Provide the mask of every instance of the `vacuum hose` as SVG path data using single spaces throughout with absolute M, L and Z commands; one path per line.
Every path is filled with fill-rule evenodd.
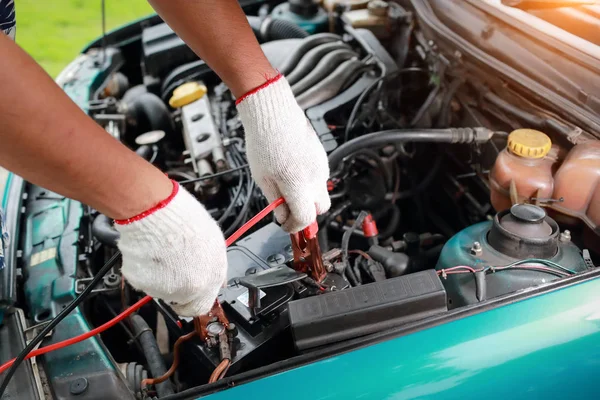
M 339 164 L 347 157 L 360 149 L 372 147 L 382 147 L 389 144 L 394 144 L 410 142 L 449 143 L 453 144 L 468 143 L 483 143 L 489 141 L 493 135 L 493 131 L 482 127 L 475 128 L 459 128 L 437 129 L 405 130 L 389 130 L 376 132 L 358 137 L 343 144 L 330 153 L 328 158 L 331 171 L 335 171 Z
M 92 235 L 99 241 L 103 244 L 110 247 L 115 248 L 117 247 L 117 243 L 120 237 L 119 233 L 113 226 L 110 219 L 106 216 L 100 213 L 94 220 L 92 224 Z
M 141 346 L 149 368 L 150 372 L 154 378 L 164 375 L 167 371 L 157 343 L 153 333 L 144 319 L 137 314 L 133 314 L 130 318 L 130 321 L 135 334 Z M 174 394 L 174 390 L 171 381 L 168 379 L 163 382 L 155 385 L 156 390 L 159 398 Z

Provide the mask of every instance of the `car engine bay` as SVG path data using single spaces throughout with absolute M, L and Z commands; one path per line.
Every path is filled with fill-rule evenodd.
M 210 316 L 193 319 L 177 316 L 168 305 L 156 299 L 96 338 L 45 355 L 37 361 L 45 394 L 64 399 L 77 397 L 76 379 L 83 386 L 103 385 L 105 391 L 84 398 L 161 398 L 223 379 L 235 383 L 235 376 L 264 368 L 341 342 L 362 337 L 561 280 L 593 269 L 600 252 L 600 131 L 595 120 L 579 121 L 546 105 L 540 93 L 529 93 L 493 72 L 484 63 L 472 61 L 449 44 L 437 40 L 421 1 L 353 1 L 350 8 L 328 0 L 314 9 L 313 2 L 293 1 L 247 8 L 248 19 L 268 59 L 286 78 L 328 154 L 331 172 L 328 187 L 333 206 L 315 224 L 294 236 L 284 232 L 270 214 L 228 249 L 229 275 Z M 161 21 L 154 17 L 141 25 L 139 34 L 110 43 L 103 51 L 93 46 L 89 53 L 108 58 L 111 64 L 101 86 L 90 96 L 88 113 L 111 135 L 166 173 L 201 201 L 228 237 L 269 204 L 252 179 L 246 158 L 244 134 L 232 94 L 213 72 Z M 22 326 L 34 327 L 50 320 L 90 283 L 103 265 L 115 255 L 118 235 L 109 218 L 86 206 L 30 184 L 25 193 L 18 250 L 17 304 L 22 310 Z M 117 261 L 86 302 L 54 329 L 45 346 L 99 327 L 144 296 L 126 284 Z M 293 23 L 289 15 L 295 11 L 304 13 L 303 23 Z M 600 107 L 590 95 L 586 108 L 597 113 Z M 70 365 L 80 357 L 84 366 Z

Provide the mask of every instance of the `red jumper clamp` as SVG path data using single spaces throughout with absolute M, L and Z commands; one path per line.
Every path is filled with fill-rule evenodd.
M 306 228 L 299 232 L 290 235 L 291 239 L 294 259 L 293 266 L 295 270 L 306 274 L 319 283 L 327 276 L 327 272 L 323 264 L 322 256 L 318 240 L 318 225 L 316 221 Z

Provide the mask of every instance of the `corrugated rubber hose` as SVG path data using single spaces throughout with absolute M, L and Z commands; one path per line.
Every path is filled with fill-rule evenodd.
M 164 362 L 154 335 L 152 331 L 144 319 L 139 314 L 134 314 L 130 317 L 130 321 L 135 334 L 142 348 L 149 370 L 153 377 L 159 377 L 166 373 L 167 369 Z M 156 390 L 159 398 L 175 393 L 171 381 L 168 379 L 163 382 L 155 385 Z

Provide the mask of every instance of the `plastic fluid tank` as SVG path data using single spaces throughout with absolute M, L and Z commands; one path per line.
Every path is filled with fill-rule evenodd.
M 327 12 L 322 8 L 320 7 L 318 2 L 314 0 L 291 0 L 275 7 L 271 14 L 271 18 L 276 19 L 283 19 L 294 23 L 305 30 L 310 34 L 321 32 L 327 30 L 329 21 Z
M 547 199 L 552 198 L 554 187 L 553 173 L 552 169 L 555 159 L 547 157 L 552 145 L 550 138 L 542 132 L 530 129 L 519 129 L 514 131 L 509 135 L 507 147 L 498 156 L 490 174 L 491 194 L 491 202 L 496 211 L 506 210 L 516 203 L 532 202 L 530 198 Z
M 562 202 L 553 204 L 552 208 L 560 213 L 577 218 L 583 221 L 598 234 L 600 234 L 600 141 L 589 141 L 573 147 L 554 176 L 554 184 L 555 188 L 553 198 L 563 198 Z

